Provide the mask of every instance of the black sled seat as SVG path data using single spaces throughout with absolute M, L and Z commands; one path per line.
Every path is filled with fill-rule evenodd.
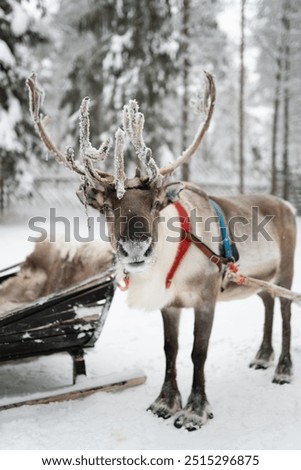
M 70 353 L 74 361 L 74 383 L 77 374 L 85 374 L 84 349 L 93 347 L 99 336 L 105 323 L 115 289 L 112 271 L 108 270 L 99 276 L 87 280 L 78 285 L 69 288 L 65 290 L 37 300 L 23 307 L 0 315 L 0 362 L 15 360 L 36 356 L 53 354 L 64 351 Z M 1 273 L 0 283 L 1 282 L 16 274 L 16 269 L 9 268 Z

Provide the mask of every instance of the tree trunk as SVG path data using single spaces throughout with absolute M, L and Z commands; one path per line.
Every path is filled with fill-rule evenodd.
M 4 212 L 4 183 L 3 160 L 3 156 L 0 151 L 0 214 L 3 214 Z
M 183 8 L 182 31 L 182 48 L 184 60 L 183 61 L 183 86 L 182 109 L 182 133 L 181 138 L 182 149 L 185 150 L 188 145 L 188 131 L 189 127 L 188 108 L 189 92 L 188 94 L 190 61 L 189 60 L 189 22 L 190 4 L 190 0 L 183 0 Z M 187 181 L 190 179 L 189 163 L 184 163 L 182 166 L 182 180 Z
M 281 44 L 278 49 L 278 55 L 276 61 L 277 70 L 276 73 L 274 103 L 273 125 L 272 128 L 272 144 L 271 167 L 271 194 L 276 195 L 277 193 L 277 143 L 278 129 L 279 113 L 280 97 L 280 93 L 282 77 L 282 61 L 283 49 Z
M 284 45 L 284 106 L 283 145 L 282 167 L 283 175 L 283 198 L 289 200 L 289 184 L 290 186 L 289 177 L 289 132 L 290 96 L 289 90 L 290 72 L 290 21 L 289 17 L 290 11 L 290 0 L 284 0 L 284 5 L 282 21 L 283 26 L 284 30 L 284 36 L 285 40 Z
M 245 45 L 245 8 L 246 0 L 241 0 L 241 30 L 240 53 L 240 77 L 239 82 L 240 86 L 239 107 L 239 189 L 240 193 L 244 193 L 245 189 L 244 160 L 244 99 L 245 77 L 244 57 Z

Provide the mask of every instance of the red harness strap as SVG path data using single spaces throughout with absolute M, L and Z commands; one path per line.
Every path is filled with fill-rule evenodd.
M 178 202 L 174 202 L 174 206 L 175 206 L 179 215 L 181 226 L 181 240 L 179 244 L 176 256 L 169 272 L 166 278 L 166 288 L 169 288 L 172 282 L 174 276 L 181 262 L 190 246 L 191 241 L 186 237 L 182 235 L 191 232 L 191 225 L 189 216 L 186 210 L 183 205 Z
M 166 278 L 165 287 L 168 288 L 170 287 L 175 274 L 179 266 L 191 244 L 193 244 L 205 254 L 213 264 L 214 263 L 220 271 L 222 264 L 228 264 L 228 260 L 219 255 L 217 255 L 207 246 L 199 239 L 191 233 L 191 225 L 189 216 L 184 206 L 178 202 L 173 202 L 174 206 L 176 207 L 181 225 L 181 239 L 179 243 L 176 256 L 169 272 Z M 124 291 L 129 288 L 130 281 L 129 274 L 125 273 L 122 286 L 119 283 L 119 288 Z

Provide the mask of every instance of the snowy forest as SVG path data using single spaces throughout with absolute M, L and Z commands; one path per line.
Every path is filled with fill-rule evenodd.
M 202 86 L 202 69 L 215 75 L 217 91 L 216 107 L 210 130 L 196 158 L 175 177 L 196 182 L 210 193 L 233 194 L 240 192 L 261 192 L 277 194 L 291 201 L 301 210 L 300 162 L 301 126 L 300 100 L 301 78 L 301 3 L 297 0 L 131 0 L 79 0 L 72 2 L 65 0 L 0 0 L 0 212 L 14 211 L 21 201 L 23 205 L 34 205 L 46 199 L 49 206 L 55 200 L 77 202 L 73 191 L 79 181 L 47 155 L 33 128 L 28 108 L 28 92 L 24 82 L 32 71 L 36 72 L 45 92 L 43 112 L 52 117 L 49 130 L 58 147 L 63 149 L 69 144 L 76 147 L 78 139 L 78 111 L 82 98 L 88 95 L 91 99 L 91 139 L 96 146 L 107 137 L 113 135 L 121 124 L 121 108 L 131 99 L 137 99 L 145 116 L 145 135 L 159 165 L 171 162 L 191 143 L 200 119 L 190 106 Z M 128 148 L 126 164 L 131 172 L 134 156 Z
M 124 450 L 146 450 L 181 451 L 193 456 L 187 465 L 202 455 L 230 456 L 229 465 L 262 450 L 277 450 L 275 469 L 281 461 L 280 449 L 288 451 L 283 457 L 287 468 L 300 468 L 300 464 L 288 465 L 290 454 L 301 449 L 301 338 L 300 302 L 293 302 L 291 316 L 289 302 L 273 298 L 276 287 L 291 287 L 293 296 L 301 287 L 301 0 L 0 0 L 0 413 L 0 468 L 12 468 L 12 455 L 22 457 L 21 468 L 31 465 L 30 455 L 7 454 L 7 465 L 1 465 L 2 450 L 43 450 L 58 452 L 91 450 L 94 455 L 125 455 Z M 123 106 L 136 99 L 145 118 L 143 138 L 145 160 L 150 168 L 148 146 L 159 167 L 171 165 L 191 144 L 205 116 L 194 111 L 204 98 L 205 70 L 214 76 L 217 94 L 210 126 L 194 158 L 174 172 L 172 179 L 194 182 L 211 197 L 211 203 L 200 194 L 172 205 L 183 185 L 159 191 L 156 181 L 133 177 L 137 162 L 137 145 L 124 144 L 126 176 L 140 182 L 122 208 L 130 222 L 145 213 L 154 233 L 125 238 L 120 230 L 114 241 L 119 241 L 117 269 L 121 282 L 113 274 L 113 247 L 106 242 L 115 225 L 123 225 L 124 217 L 117 204 L 116 217 L 107 201 L 124 182 L 122 142 L 115 168 L 113 154 L 118 155 L 118 144 L 105 161 L 95 162 L 99 169 L 117 175 L 122 184 L 103 190 L 104 198 L 97 206 L 108 218 L 89 207 L 88 189 L 102 197 L 101 182 L 91 188 L 82 187 L 82 205 L 76 195 L 81 177 L 58 163 L 46 149 L 33 125 L 26 80 L 35 72 L 44 91 L 42 103 L 31 107 L 47 116 L 47 131 L 60 152 L 72 147 L 77 159 L 90 138 L 82 179 L 92 169 L 93 152 L 122 126 Z M 204 391 L 203 370 L 216 296 L 229 287 L 229 299 L 236 296 L 235 276 L 239 285 L 236 302 L 217 302 L 206 368 L 207 396 L 215 416 L 201 430 L 203 416 L 213 417 Z M 294 280 L 291 286 L 295 230 L 290 203 L 263 202 L 262 197 L 240 198 L 234 203 L 229 197 L 242 193 L 274 194 L 288 200 L 298 209 Z M 251 228 L 238 233 L 240 256 L 238 264 L 227 263 L 235 258 L 230 221 L 244 226 L 250 208 Z M 33 404 L 33 397 L 56 397 L 59 390 L 73 389 L 78 400 Z M 79 111 L 83 98 L 90 96 L 90 133 L 78 128 L 88 116 Z M 202 220 L 203 214 L 218 215 L 219 227 L 209 228 L 214 217 L 205 218 L 204 230 L 195 233 L 190 226 Z M 190 418 L 176 428 L 166 410 Z M 173 372 L 179 343 L 178 384 L 186 404 L 184 409 Z M 176 239 L 170 237 L 169 223 L 176 218 L 181 221 Z M 134 262 L 124 261 L 130 253 L 119 248 L 133 242 Z M 243 299 L 246 282 L 246 296 L 253 292 L 252 276 L 260 294 Z M 266 280 L 278 284 L 265 292 L 260 290 Z M 97 393 L 83 397 L 85 383 Z M 183 303 L 181 328 L 176 342 L 180 308 Z M 270 234 L 263 229 L 276 216 Z M 74 280 L 73 286 L 61 287 L 64 279 Z M 100 392 L 100 384 L 109 385 L 109 393 Z M 282 369 L 273 375 L 279 356 Z M 115 383 L 132 386 L 116 391 Z M 131 119 L 141 132 L 141 119 Z M 127 141 L 132 138 L 123 119 Z M 267 457 L 263 455 L 259 467 L 263 468 Z M 96 264 L 106 254 L 106 264 Z M 164 345 L 170 356 L 165 363 Z M 196 244 L 208 250 L 200 254 Z M 140 243 L 144 251 L 135 255 Z M 161 220 L 160 208 L 167 209 Z M 89 270 L 98 265 L 93 277 Z M 166 331 L 162 326 L 161 305 Z M 74 163 L 70 150 L 68 163 Z M 167 221 L 161 232 L 160 221 Z M 167 385 L 161 389 L 163 376 Z

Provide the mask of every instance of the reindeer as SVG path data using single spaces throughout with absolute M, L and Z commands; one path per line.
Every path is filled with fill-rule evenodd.
M 204 369 L 213 322 L 216 301 L 241 299 L 257 293 L 263 301 L 265 309 L 265 319 L 262 343 L 250 366 L 256 369 L 267 368 L 273 360 L 272 333 L 274 306 L 274 298 L 272 294 L 255 286 L 242 286 L 230 281 L 225 275 L 230 259 L 223 253 L 224 245 L 221 239 L 220 218 L 225 224 L 224 229 L 238 248 L 240 269 L 246 275 L 265 281 L 270 281 L 289 289 L 292 285 L 296 229 L 294 211 L 288 202 L 270 195 L 240 195 L 236 197 L 210 197 L 196 185 L 185 182 L 169 183 L 169 177 L 182 164 L 189 161 L 199 147 L 209 126 L 215 103 L 215 83 L 211 74 L 206 73 L 205 117 L 192 143 L 174 163 L 162 168 L 158 167 L 143 139 L 144 118 L 134 100 L 124 107 L 123 118 L 123 128 L 116 132 L 114 176 L 94 167 L 94 161 L 103 161 L 107 156 L 112 142 L 109 138 L 97 149 L 92 146 L 89 139 L 89 100 L 85 97 L 80 108 L 80 148 L 81 162 L 75 160 L 73 149 L 69 147 L 64 154 L 58 150 L 47 133 L 39 112 L 41 93 L 33 74 L 27 82 L 30 92 L 31 113 L 40 136 L 49 151 L 53 153 L 57 160 L 81 176 L 83 182 L 78 192 L 80 200 L 105 215 L 111 243 L 117 255 L 117 270 L 127 291 L 128 304 L 132 307 L 149 310 L 160 309 L 163 317 L 166 370 L 162 388 L 158 396 L 149 408 L 154 414 L 165 419 L 175 416 L 174 426 L 192 431 L 200 428 L 213 416 L 206 393 Z M 194 368 L 191 392 L 186 404 L 183 408 L 176 377 L 176 361 L 178 349 L 178 333 L 181 308 L 194 308 L 195 316 L 192 360 Z M 283 330 L 282 339 L 282 349 L 273 380 L 277 384 L 290 383 L 292 374 L 292 363 L 290 353 L 290 331 L 291 300 L 280 298 Z M 140 162 L 146 171 L 145 176 L 138 167 L 134 177 L 128 179 L 125 174 L 123 148 L 126 137 L 131 141 Z M 254 208 L 261 225 L 264 219 L 268 229 L 265 234 L 257 233 L 253 226 Z M 198 222 L 192 225 L 192 218 Z

